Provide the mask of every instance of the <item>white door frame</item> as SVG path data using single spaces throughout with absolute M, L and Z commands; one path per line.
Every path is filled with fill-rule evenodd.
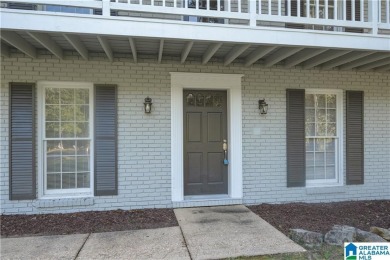
M 242 117 L 241 94 L 241 78 L 245 75 L 241 74 L 223 74 L 201 73 L 191 73 L 171 72 L 171 163 L 172 201 L 177 202 L 184 201 L 183 163 L 183 89 L 196 89 L 227 90 L 228 143 L 229 148 L 228 187 L 228 194 L 231 199 L 241 199 L 243 195 L 242 178 Z

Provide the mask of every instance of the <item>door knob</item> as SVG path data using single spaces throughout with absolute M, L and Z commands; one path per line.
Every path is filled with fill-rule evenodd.
M 225 138 L 223 141 L 224 158 L 223 162 L 225 164 L 223 165 L 228 165 L 229 163 L 228 159 L 227 158 L 227 149 L 228 151 L 227 141 Z

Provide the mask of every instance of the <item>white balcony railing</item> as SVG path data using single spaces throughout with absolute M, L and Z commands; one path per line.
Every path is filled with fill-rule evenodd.
M 25 9 L 48 12 L 78 13 L 84 15 L 100 15 L 104 18 L 108 16 L 119 16 L 138 17 L 152 19 L 182 20 L 192 22 L 202 22 L 249 26 L 261 26 L 284 27 L 296 29 L 304 29 L 336 31 L 356 33 L 389 34 L 390 30 L 390 0 L 257 0 L 102 0 L 98 1 L 88 0 L 71 0 L 65 1 L 41 0 L 12 0 L 10 1 L 1 1 L 2 8 Z

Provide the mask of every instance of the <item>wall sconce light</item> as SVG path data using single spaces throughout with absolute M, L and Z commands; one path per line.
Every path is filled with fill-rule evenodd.
M 268 105 L 265 101 L 265 99 L 260 100 L 258 101 L 259 105 L 259 109 L 261 114 L 267 114 L 268 109 Z
M 145 98 L 144 107 L 145 113 L 151 113 L 152 103 L 153 105 L 152 100 L 150 97 L 147 97 Z

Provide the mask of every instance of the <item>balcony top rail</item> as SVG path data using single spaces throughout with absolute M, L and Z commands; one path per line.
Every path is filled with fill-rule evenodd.
M 13 0 L 5 1 L 1 0 L 1 8 L 21 9 L 48 12 L 70 13 L 84 15 L 99 15 L 103 17 L 113 17 L 118 16 L 173 20 L 193 22 L 228 24 L 234 25 L 251 26 L 281 27 L 295 29 L 301 29 L 334 31 L 356 33 L 389 34 L 390 28 L 390 0 L 256 0 L 69 0 L 65 1 L 41 0 Z

